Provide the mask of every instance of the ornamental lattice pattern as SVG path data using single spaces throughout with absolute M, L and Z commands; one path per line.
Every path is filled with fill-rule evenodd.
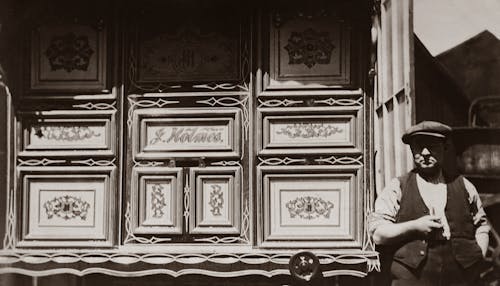
M 45 202 L 43 206 L 45 209 L 48 219 L 51 219 L 55 216 L 68 220 L 78 217 L 83 220 L 86 220 L 90 204 L 80 198 L 68 195 L 64 195 Z
M 49 45 L 44 54 L 48 59 L 52 71 L 62 69 L 69 73 L 75 70 L 87 71 L 89 66 L 91 56 L 94 54 L 94 50 L 89 46 L 89 40 L 87 36 L 77 36 L 72 32 L 60 36 L 56 36 L 52 38 Z
M 332 42 L 332 40 L 328 32 L 317 32 L 310 28 L 300 32 L 292 32 L 287 44 L 284 48 L 288 53 L 289 57 L 289 61 L 288 64 L 304 64 L 309 68 L 311 68 L 317 64 L 330 64 L 332 52 L 335 48 L 335 46 Z
M 292 139 L 297 138 L 304 138 L 308 139 L 315 138 L 327 138 L 332 135 L 343 132 L 343 129 L 336 126 L 331 125 L 322 123 L 296 123 L 294 124 L 290 124 L 278 130 L 276 134 L 285 135 Z
M 306 196 L 304 197 L 299 197 L 286 203 L 286 206 L 289 212 L 291 218 L 299 217 L 300 218 L 310 220 L 322 217 L 326 218 L 330 218 L 331 211 L 334 206 L 332 202 L 326 201 L 319 197 Z

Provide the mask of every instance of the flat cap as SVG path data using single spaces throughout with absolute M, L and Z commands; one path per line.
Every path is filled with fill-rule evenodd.
M 410 137 L 417 135 L 424 135 L 436 137 L 441 138 L 445 138 L 452 130 L 450 126 L 434 121 L 423 121 L 409 128 L 405 132 L 402 137 L 402 141 L 406 144 L 409 144 Z

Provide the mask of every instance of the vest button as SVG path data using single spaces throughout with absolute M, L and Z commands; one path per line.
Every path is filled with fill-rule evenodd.
M 425 252 L 422 250 L 418 253 L 423 256 L 424 254 L 425 256 Z

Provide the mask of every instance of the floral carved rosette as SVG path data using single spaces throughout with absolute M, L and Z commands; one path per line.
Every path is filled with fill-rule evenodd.
M 69 73 L 74 70 L 87 71 L 91 57 L 94 51 L 89 44 L 88 36 L 77 36 L 73 33 L 68 33 L 61 36 L 56 36 L 52 38 L 49 46 L 45 52 L 45 56 L 48 58 L 52 71 L 62 69 Z
M 310 220 L 318 218 L 322 216 L 325 218 L 330 218 L 331 211 L 334 206 L 332 202 L 323 200 L 322 198 L 309 196 L 299 197 L 286 203 L 286 206 L 289 212 L 291 218 L 297 217 Z
M 67 195 L 63 196 L 57 197 L 49 201 L 46 201 L 43 206 L 45 209 L 48 219 L 50 219 L 56 216 L 62 218 L 66 220 L 72 219 L 78 217 L 83 220 L 86 220 L 90 204 L 80 198 L 72 196 Z
M 300 32 L 292 32 L 288 40 L 288 44 L 283 48 L 288 52 L 289 58 L 289 64 L 304 64 L 309 68 L 311 68 L 317 64 L 330 64 L 332 52 L 335 47 L 328 32 L 317 32 L 310 28 Z

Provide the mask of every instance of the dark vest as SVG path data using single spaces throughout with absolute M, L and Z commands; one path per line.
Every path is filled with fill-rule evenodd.
M 445 214 L 450 227 L 451 236 L 452 254 L 465 269 L 483 258 L 481 250 L 475 239 L 475 229 L 471 212 L 471 207 L 468 200 L 468 194 L 465 188 L 464 181 L 462 175 L 454 178 L 446 180 L 447 190 L 447 201 L 445 209 Z M 429 214 L 429 210 L 425 204 L 419 192 L 416 179 L 416 173 L 413 171 L 399 178 L 402 194 L 399 211 L 396 216 L 396 223 L 413 220 Z M 417 237 L 413 236 L 400 245 L 395 252 L 393 259 L 410 267 L 417 268 L 427 255 L 428 241 L 431 239 L 436 239 L 435 236 L 423 236 Z

